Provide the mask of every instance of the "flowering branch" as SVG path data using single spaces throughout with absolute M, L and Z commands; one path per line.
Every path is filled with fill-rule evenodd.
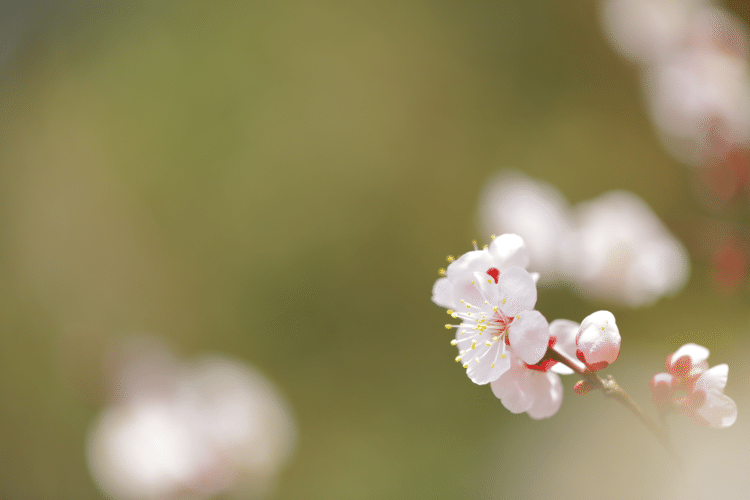
M 612 376 L 608 375 L 605 379 L 600 378 L 597 374 L 581 367 L 579 363 L 575 362 L 553 348 L 548 348 L 544 357 L 566 365 L 583 378 L 587 387 L 578 394 L 584 394 L 593 389 L 602 389 L 604 396 L 618 401 L 636 416 L 656 438 L 672 457 L 681 469 L 683 469 L 682 463 L 665 430 L 648 417 L 632 398 L 622 389 Z M 579 388 L 584 386 L 576 384 Z
M 683 470 L 680 458 L 670 441 L 665 427 L 660 426 L 644 412 L 611 376 L 601 377 L 596 373 L 619 358 L 621 339 L 614 315 L 603 310 L 589 314 L 579 323 L 565 319 L 555 319 L 550 323 L 536 308 L 538 275 L 527 271 L 529 253 L 522 238 L 513 234 L 503 234 L 479 251 L 478 247 L 456 259 L 448 255 L 449 268 L 440 270 L 441 277 L 433 287 L 432 301 L 446 309 L 449 316 L 461 324 L 447 323 L 445 327 L 456 332 L 450 343 L 459 350 L 455 360 L 462 365 L 471 381 L 480 385 L 488 384 L 506 409 L 514 413 L 527 413 L 531 419 L 547 419 L 559 411 L 563 396 L 563 386 L 559 376 L 576 373 L 583 379 L 574 386 L 574 392 L 583 395 L 595 389 L 601 389 L 604 395 L 619 402 L 642 422 Z M 698 424 L 716 428 L 727 428 L 735 422 L 737 414 L 736 403 L 723 393 L 727 382 L 728 367 L 724 364 L 708 368 L 708 348 L 687 343 L 667 358 L 666 373 L 657 373 L 651 380 L 652 399 L 662 415 L 672 409 L 689 416 Z

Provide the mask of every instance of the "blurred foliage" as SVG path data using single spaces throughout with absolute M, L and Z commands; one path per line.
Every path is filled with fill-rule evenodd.
M 301 434 L 296 456 L 279 481 L 278 498 L 530 498 L 548 490 L 532 462 L 567 459 L 589 466 L 596 455 L 582 444 L 605 450 L 610 438 L 625 448 L 610 457 L 612 469 L 628 467 L 647 481 L 659 481 L 637 467 L 641 452 L 666 462 L 656 444 L 646 452 L 621 435 L 646 433 L 622 412 L 594 396 L 574 400 L 569 379 L 561 414 L 544 423 L 509 414 L 486 388 L 473 385 L 454 362 L 443 311 L 428 300 L 445 255 L 466 252 L 476 235 L 476 202 L 484 181 L 500 168 L 515 167 L 558 186 L 573 203 L 619 187 L 639 193 L 673 229 L 702 213 L 691 193 L 690 172 L 661 151 L 641 103 L 635 70 L 617 57 L 599 33 L 596 5 L 589 1 L 289 2 L 168 2 L 52 4 L 39 7 L 16 53 L 0 69 L 0 311 L 6 327 L 0 356 L 0 496 L 4 498 L 99 498 L 84 461 L 86 428 L 105 400 L 100 356 L 111 340 L 138 331 L 161 335 L 188 357 L 207 351 L 225 353 L 251 363 L 271 377 L 292 402 Z M 621 358 L 612 371 L 639 385 L 644 406 L 648 404 L 647 381 L 669 351 L 689 340 L 704 343 L 722 363 L 748 334 L 747 289 L 729 297 L 713 290 L 706 267 L 698 262 L 683 293 L 636 311 L 613 308 L 624 339 Z M 568 290 L 542 290 L 538 307 L 548 318 L 580 319 L 607 304 L 588 304 Z M 633 429 L 586 434 L 588 421 L 599 416 Z M 607 488 L 617 493 L 628 478 L 617 476 Z M 564 434 L 583 446 L 576 453 L 559 437 Z M 749 384 L 731 378 L 727 394 Z M 732 374 L 749 372 L 739 360 Z M 636 365 L 647 350 L 649 365 Z

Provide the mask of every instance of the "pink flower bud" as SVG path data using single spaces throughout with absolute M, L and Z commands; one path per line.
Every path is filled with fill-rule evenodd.
M 670 401 L 679 383 L 678 379 L 667 373 L 657 373 L 652 378 L 650 382 L 650 387 L 652 394 L 652 400 L 655 406 L 660 409 L 666 408 L 666 406 Z
M 621 339 L 614 317 L 609 311 L 597 311 L 584 318 L 580 326 L 576 339 L 576 354 L 579 360 L 585 364 L 590 371 L 600 370 L 616 360 L 619 354 Z

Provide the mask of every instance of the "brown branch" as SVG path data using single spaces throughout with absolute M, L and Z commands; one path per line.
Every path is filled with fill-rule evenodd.
M 617 383 L 612 376 L 608 376 L 604 379 L 600 378 L 596 373 L 592 372 L 585 368 L 581 368 L 580 364 L 552 348 L 548 348 L 544 359 L 551 359 L 559 362 L 567 366 L 587 381 L 593 389 L 601 389 L 605 397 L 611 398 L 617 401 L 624 406 L 640 420 L 646 428 L 650 431 L 676 462 L 680 469 L 683 470 L 683 466 L 679 457 L 676 451 L 673 447 L 666 432 L 648 416 L 643 411 L 635 402 Z

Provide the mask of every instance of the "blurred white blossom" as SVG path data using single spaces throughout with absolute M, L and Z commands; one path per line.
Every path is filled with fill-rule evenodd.
M 149 499 L 206 498 L 217 494 L 262 497 L 272 486 L 275 478 L 292 453 L 296 438 L 296 430 L 287 404 L 268 380 L 255 370 L 237 361 L 221 357 L 208 357 L 190 364 L 178 364 L 168 352 L 143 353 L 128 359 L 119 369 L 116 402 L 104 410 L 90 429 L 88 440 L 88 461 L 92 475 L 102 490 L 115 499 Z
M 539 284 L 566 283 L 582 293 L 585 297 L 636 307 L 653 303 L 662 296 L 676 292 L 685 284 L 689 271 L 689 259 L 684 248 L 643 201 L 633 193 L 622 191 L 613 191 L 571 208 L 560 193 L 551 185 L 533 180 L 518 173 L 505 173 L 492 179 L 481 198 L 479 216 L 484 232 L 517 231 L 524 240 L 531 256 L 529 267 L 533 269 L 543 268 Z M 537 267 L 537 258 L 542 261 Z
M 528 249 L 533 270 L 540 273 L 540 282 L 544 283 L 559 279 L 559 243 L 567 238 L 572 226 L 569 204 L 562 194 L 550 184 L 531 179 L 520 173 L 511 171 L 499 174 L 489 181 L 480 198 L 480 224 L 486 233 L 512 233 L 520 236 Z
M 593 299 L 601 299 L 636 307 L 653 303 L 662 296 L 674 293 L 684 285 L 688 276 L 689 262 L 686 250 L 655 215 L 644 201 L 634 194 L 626 191 L 611 191 L 591 201 L 580 203 L 575 210 L 576 228 L 566 248 L 567 267 L 575 283 L 586 297 Z
M 613 47 L 625 57 L 641 64 L 643 88 L 652 118 L 664 146 L 672 156 L 685 163 L 704 167 L 711 159 L 724 157 L 734 149 L 748 147 L 750 140 L 750 69 L 748 65 L 747 30 L 743 23 L 726 12 L 700 0 L 607 0 L 602 7 L 603 29 Z

